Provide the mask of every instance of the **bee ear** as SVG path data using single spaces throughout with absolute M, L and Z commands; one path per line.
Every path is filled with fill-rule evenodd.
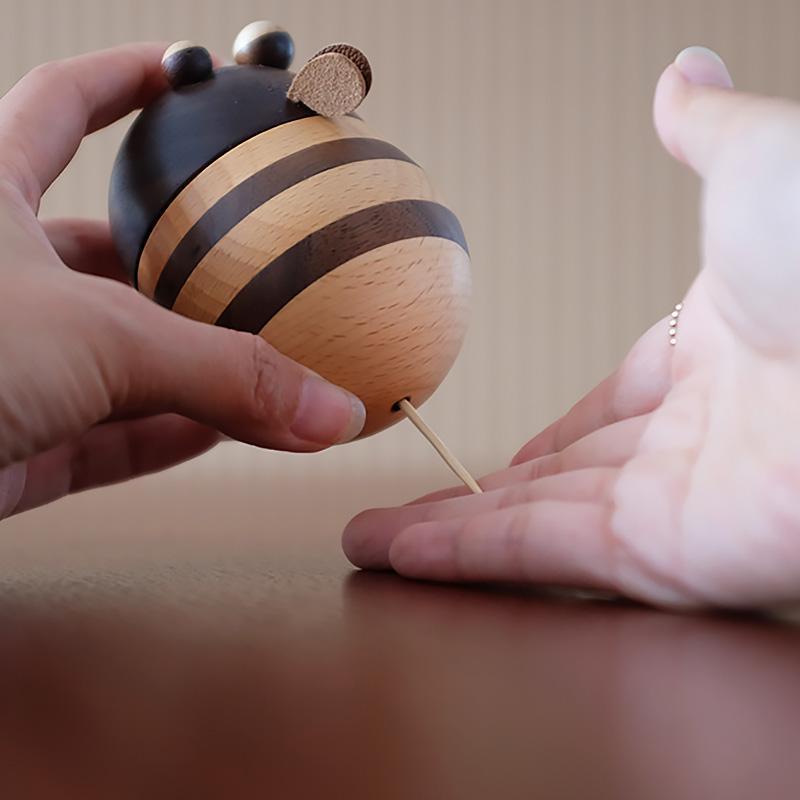
M 352 112 L 360 105 L 371 88 L 372 80 L 372 72 L 369 62 L 363 53 L 355 47 L 345 44 L 336 44 L 325 48 L 315 55 L 296 75 L 287 93 L 288 99 L 293 102 L 301 103 L 322 116 L 331 117 L 343 116 Z
M 208 80 L 213 77 L 213 63 L 209 51 L 188 41 L 179 41 L 169 46 L 162 57 L 162 69 L 170 85 L 175 89 Z
M 270 67 L 285 70 L 290 67 L 294 56 L 295 48 L 293 40 L 289 33 L 279 26 L 269 21 L 257 21 L 245 26 L 236 37 L 233 48 L 233 56 L 236 63 L 242 65 L 246 64 Z

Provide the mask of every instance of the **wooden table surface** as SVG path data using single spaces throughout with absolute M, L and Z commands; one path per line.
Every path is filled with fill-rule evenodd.
M 192 487 L 198 508 L 169 514 L 146 509 L 153 482 L 131 494 L 89 495 L 0 526 L 0 778 L 3 798 L 404 798 L 705 798 L 786 798 L 800 796 L 800 631 L 791 625 L 748 618 L 670 615 L 631 605 L 550 597 L 523 592 L 441 587 L 351 571 L 338 550 L 339 519 L 312 524 L 303 507 L 271 524 L 256 525 L 254 515 L 268 503 L 250 496 L 249 513 L 231 513 L 241 500 L 234 490 L 212 504 L 202 486 Z M 105 501 L 108 523 L 95 511 Z

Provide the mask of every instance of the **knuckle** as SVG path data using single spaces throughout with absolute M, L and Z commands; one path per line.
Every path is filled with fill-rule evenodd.
M 31 69 L 22 80 L 29 83 L 43 83 L 48 82 L 63 76 L 67 68 L 65 59 L 54 59 L 40 64 Z
M 531 525 L 531 511 L 529 506 L 520 506 L 512 516 L 506 529 L 504 540 L 506 552 L 507 563 L 516 570 L 521 572 L 525 562 L 525 550 Z
M 468 554 L 469 542 L 478 532 L 474 519 L 466 524 L 460 535 L 455 536 L 452 542 L 452 550 L 450 556 L 450 567 L 452 580 L 459 581 L 468 581 L 471 577 Z
M 38 213 L 41 197 L 41 189 L 29 165 L 24 147 L 12 139 L 8 143 L 8 149 L 0 158 L 0 200 L 6 208 L 14 207 Z
M 568 452 L 568 450 L 560 451 L 534 459 L 526 463 L 524 469 L 524 480 L 532 481 L 552 475 L 560 471 L 563 459 L 562 452 Z
M 522 479 L 526 481 L 534 481 L 540 477 L 541 469 L 541 458 L 542 457 L 525 462 L 522 475 Z
M 237 334 L 250 339 L 250 347 L 248 369 L 249 399 L 254 415 L 260 418 L 267 416 L 281 416 L 285 411 L 282 397 L 281 384 L 280 356 L 276 350 L 260 337 L 247 334 Z
M 780 246 L 773 252 L 796 260 L 798 253 L 796 245 L 796 199 L 800 190 L 800 111 L 789 103 L 776 101 L 757 105 L 752 112 L 735 119 L 722 135 L 718 154 L 704 191 L 704 226 L 708 260 L 713 269 L 721 272 L 737 291 L 742 291 L 752 279 L 743 266 L 751 258 L 763 259 L 765 247 Z M 782 257 L 768 259 L 769 270 L 758 270 L 759 291 L 766 285 L 763 281 L 782 281 L 772 285 L 783 290 L 793 285 L 785 279 Z M 790 288 L 786 298 L 795 297 Z
M 761 113 L 752 113 L 738 117 L 730 125 L 722 141 L 720 152 L 720 164 L 731 168 L 732 173 L 751 179 L 759 179 L 780 177 L 787 178 L 794 177 L 798 171 L 795 167 L 787 170 L 787 165 L 796 164 L 800 153 L 800 144 L 797 133 L 800 128 L 800 111 L 792 104 L 776 99 L 770 108 L 761 108 Z
M 20 87 L 26 91 L 38 94 L 49 89 L 54 85 L 62 86 L 70 84 L 72 78 L 71 59 L 55 59 L 41 64 L 30 70 L 20 81 Z
M 619 469 L 611 467 L 603 467 L 597 469 L 593 474 L 591 484 L 588 491 L 588 501 L 597 503 L 604 508 L 609 508 L 613 509 L 613 490 L 619 475 Z
M 142 347 L 142 326 L 139 302 L 148 302 L 128 287 L 108 281 L 101 281 L 92 277 L 70 273 L 70 324 L 79 334 L 87 349 L 87 355 L 96 366 L 100 385 L 105 393 L 109 409 L 145 399 L 148 381 L 133 378 L 145 374 L 143 362 L 147 356 L 146 348 Z M 104 331 L 101 338 L 96 335 L 98 329 Z
M 28 207 L 29 192 L 26 186 L 20 169 L 6 153 L 4 156 L 0 156 L 0 203 L 5 208 L 12 206 L 23 208 Z
M 497 510 L 512 508 L 531 501 L 535 498 L 536 494 L 534 483 L 527 481 L 521 481 L 505 490 L 498 501 Z

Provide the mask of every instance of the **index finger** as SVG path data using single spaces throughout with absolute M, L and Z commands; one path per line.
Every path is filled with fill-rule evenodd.
M 20 80 L 0 101 L 0 175 L 12 181 L 33 209 L 37 210 L 42 194 L 63 170 L 75 154 L 84 136 L 113 122 L 147 103 L 168 86 L 159 64 L 166 45 L 158 43 L 140 43 L 127 45 L 49 63 L 37 67 Z
M 565 415 L 536 436 L 519 451 L 512 461 L 512 466 L 563 450 L 583 438 L 604 427 L 649 413 L 659 406 L 672 384 L 672 359 L 674 351 L 668 344 L 669 316 L 656 323 L 641 337 L 628 354 L 619 368 L 585 396 Z
M 391 509 L 375 509 L 361 513 L 348 524 L 343 534 L 342 544 L 345 554 L 354 565 L 364 569 L 385 569 L 390 567 L 390 551 L 395 539 L 410 527 L 424 523 L 447 523 L 455 518 L 464 520 L 484 514 L 536 502 L 548 501 L 581 502 L 595 502 L 607 495 L 618 474 L 618 469 L 607 467 L 578 469 L 567 474 L 549 475 L 534 481 L 502 485 L 495 489 L 487 489 L 480 495 L 467 495 L 434 502 Z

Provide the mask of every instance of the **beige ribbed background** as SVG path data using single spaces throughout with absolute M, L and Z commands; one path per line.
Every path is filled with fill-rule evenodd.
M 529 437 L 611 370 L 638 335 L 678 300 L 697 269 L 697 182 L 661 151 L 651 127 L 651 93 L 662 68 L 687 44 L 703 43 L 722 52 L 739 87 L 800 97 L 800 2 L 792 0 L 237 0 L 3 0 L 3 45 L 0 49 L 0 85 L 5 88 L 36 63 L 134 39 L 193 39 L 226 56 L 237 30 L 252 19 L 270 18 L 290 29 L 298 46 L 297 65 L 326 43 L 347 40 L 366 50 L 377 78 L 362 112 L 373 127 L 425 165 L 462 220 L 474 255 L 474 317 L 463 353 L 447 382 L 424 410 L 431 423 L 477 473 L 501 465 Z M 108 492 L 81 497 L 9 523 L 7 529 L 32 530 L 44 521 L 61 529 L 87 527 L 112 512 L 117 524 L 147 528 L 169 519 L 187 525 L 191 507 L 203 518 L 224 518 L 244 497 L 254 525 L 282 516 L 284 525 L 303 525 L 323 515 L 332 528 L 363 506 L 405 500 L 408 494 L 449 481 L 447 473 L 407 423 L 366 441 L 311 457 L 265 453 L 231 443 L 173 473 Z M 109 168 L 127 121 L 88 140 L 76 160 L 45 200 L 44 214 L 103 215 Z M 297 498 L 317 498 L 313 504 L 291 505 Z

